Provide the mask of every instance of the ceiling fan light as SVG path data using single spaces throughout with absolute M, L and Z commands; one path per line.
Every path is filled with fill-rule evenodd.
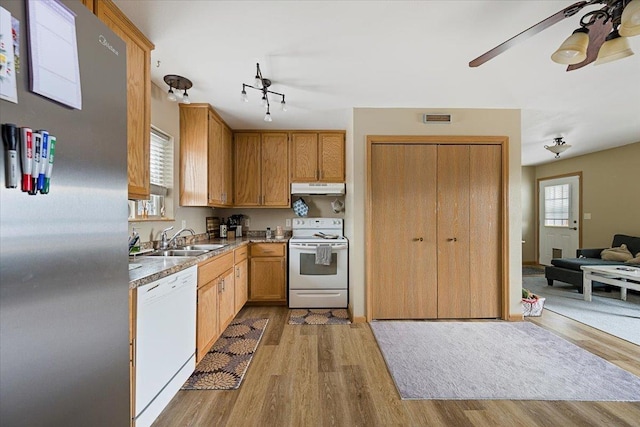
M 617 30 L 607 36 L 606 40 L 601 47 L 594 65 L 599 65 L 610 62 L 630 56 L 634 54 L 629 45 L 627 37 L 620 37 L 620 36 Z
M 640 34 L 640 0 L 632 0 L 625 8 L 622 14 L 621 20 L 621 24 L 619 28 L 619 33 L 621 36 L 628 37 L 634 36 Z
M 584 28 L 579 28 L 573 32 L 573 34 L 566 39 L 556 51 L 552 54 L 551 59 L 556 63 L 568 65 L 577 64 L 585 60 L 587 56 L 586 53 L 589 41 L 588 29 Z

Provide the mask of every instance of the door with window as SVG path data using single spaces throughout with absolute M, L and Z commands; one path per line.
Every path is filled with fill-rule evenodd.
M 555 178 L 538 180 L 539 210 L 539 254 L 538 263 L 544 265 L 550 265 L 553 258 L 569 257 L 574 258 L 580 243 L 580 184 L 580 175 L 574 175 Z

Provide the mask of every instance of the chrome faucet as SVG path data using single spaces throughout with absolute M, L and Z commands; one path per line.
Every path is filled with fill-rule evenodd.
M 192 236 L 196 236 L 194 230 L 190 228 L 183 228 L 176 232 L 173 237 L 169 238 L 167 236 L 167 232 L 173 229 L 175 227 L 171 226 L 172 227 L 167 228 L 162 231 L 161 238 L 160 249 L 167 249 L 171 247 L 175 247 L 175 243 L 177 238 L 179 237 L 181 233 L 186 231 L 190 232 Z

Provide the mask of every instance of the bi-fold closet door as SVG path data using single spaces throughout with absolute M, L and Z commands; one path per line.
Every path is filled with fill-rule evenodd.
M 372 319 L 493 318 L 500 317 L 501 283 L 501 146 L 474 144 L 460 145 L 376 143 L 371 146 L 370 215 L 370 240 L 369 261 Z

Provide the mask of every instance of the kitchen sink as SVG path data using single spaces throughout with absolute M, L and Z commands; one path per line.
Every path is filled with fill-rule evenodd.
M 148 256 L 173 257 L 185 257 L 185 256 L 189 257 L 198 256 L 206 253 L 211 250 L 205 250 L 199 249 L 201 250 L 189 249 L 169 249 L 167 250 L 159 250 L 149 254 Z
M 182 249 L 187 250 L 204 250 L 208 251 L 221 249 L 222 248 L 228 246 L 228 244 L 194 244 L 196 245 L 191 245 L 183 247 Z

